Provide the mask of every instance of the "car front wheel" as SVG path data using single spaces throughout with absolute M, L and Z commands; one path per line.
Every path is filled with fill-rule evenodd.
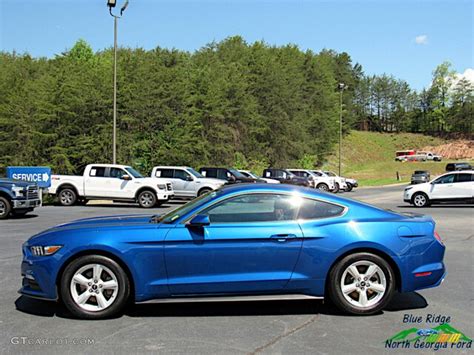
M 3 197 L 0 197 L 0 219 L 4 219 L 8 217 L 10 213 L 11 210 L 11 206 L 10 201 Z
M 340 189 L 340 187 L 338 183 L 335 183 L 333 193 L 338 193 Z
M 369 315 L 380 311 L 387 305 L 393 294 L 395 287 L 395 280 L 392 268 L 385 260 L 377 255 L 370 253 L 357 253 L 345 257 L 339 262 L 335 266 L 331 271 L 329 277 L 328 291 L 331 299 L 337 307 L 346 312 L 357 315 Z
M 317 185 L 317 189 L 322 190 L 320 191 L 325 191 L 325 192 L 329 191 L 329 188 L 327 184 L 322 183 Z
M 138 202 L 141 208 L 151 208 L 155 206 L 157 202 L 157 198 L 154 192 L 147 190 L 141 192 L 138 196 Z
M 96 255 L 87 255 L 74 260 L 66 268 L 61 278 L 60 291 L 61 299 L 65 306 L 74 316 L 85 319 L 98 319 L 110 317 L 119 313 L 126 304 L 130 294 L 130 284 L 126 274 L 118 263 L 111 259 L 104 256 Z
M 353 187 L 354 186 L 350 183 L 346 183 L 347 185 L 346 191 L 348 192 L 352 191 Z
M 424 207 L 429 206 L 430 203 L 427 195 L 423 193 L 417 193 L 413 195 L 412 202 L 415 207 Z

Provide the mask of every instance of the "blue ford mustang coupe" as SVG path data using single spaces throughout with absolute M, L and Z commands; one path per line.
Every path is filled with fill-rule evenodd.
M 204 195 L 165 215 L 142 215 L 103 217 L 80 220 L 54 227 L 30 238 L 23 246 L 22 276 L 23 285 L 20 291 L 23 295 L 61 301 L 77 317 L 91 319 L 108 317 L 121 311 L 129 300 L 138 303 L 218 300 L 318 298 L 329 297 L 340 309 L 353 314 L 373 314 L 386 306 L 395 290 L 406 292 L 440 285 L 445 275 L 443 260 L 445 248 L 435 230 L 435 223 L 430 217 L 419 215 L 403 215 L 311 189 L 287 185 L 243 184 L 224 188 Z

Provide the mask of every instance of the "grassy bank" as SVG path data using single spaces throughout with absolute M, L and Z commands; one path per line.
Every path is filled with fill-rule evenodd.
M 395 155 L 395 151 L 406 149 L 421 149 L 426 146 L 434 146 L 446 143 L 444 139 L 418 134 L 403 133 L 397 134 L 380 133 L 372 132 L 352 131 L 350 135 L 346 136 L 343 141 L 342 158 L 342 175 L 355 178 L 359 180 L 361 186 L 373 186 L 391 184 L 399 182 L 396 177 L 397 171 L 401 177 L 401 182 L 408 182 L 414 170 L 429 170 L 433 177 L 444 172 L 445 167 L 448 160 L 444 160 L 441 162 L 398 162 L 394 161 Z M 337 171 L 338 167 L 338 151 L 330 157 L 324 168 Z

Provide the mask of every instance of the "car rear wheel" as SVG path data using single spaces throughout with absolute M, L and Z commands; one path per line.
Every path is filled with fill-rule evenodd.
M 69 188 L 65 188 L 60 191 L 58 195 L 60 204 L 64 206 L 71 206 L 75 204 L 77 200 L 77 195 L 75 191 L 73 189 Z
M 369 315 L 380 311 L 387 305 L 393 294 L 395 287 L 395 280 L 392 268 L 384 259 L 377 255 L 370 253 L 357 253 L 345 257 L 339 262 L 335 266 L 330 272 L 328 290 L 331 299 L 337 307 L 346 312 L 357 315 Z
M 321 183 L 317 185 L 317 189 L 322 190 L 320 191 L 325 191 L 325 192 L 329 191 L 329 188 L 327 184 Z
M 141 192 L 138 196 L 138 202 L 141 208 L 151 208 L 155 206 L 157 202 L 157 198 L 154 192 L 147 190 Z
M 87 255 L 74 260 L 66 268 L 61 278 L 60 291 L 61 299 L 65 306 L 74 316 L 85 319 L 97 319 L 106 318 L 115 315 L 122 310 L 126 304 L 130 294 L 130 284 L 127 275 L 117 262 L 104 256 L 96 255 Z
M 5 198 L 4 197 L 0 197 L 0 219 L 4 219 L 8 217 L 11 211 L 11 205 L 9 201 Z
M 415 207 L 424 207 L 429 206 L 430 203 L 427 195 L 423 193 L 417 193 L 413 195 L 412 202 Z
M 340 191 L 340 187 L 338 183 L 335 183 L 333 193 L 338 193 Z
M 347 185 L 346 191 L 348 192 L 352 191 L 353 187 L 354 186 L 350 183 L 346 183 Z

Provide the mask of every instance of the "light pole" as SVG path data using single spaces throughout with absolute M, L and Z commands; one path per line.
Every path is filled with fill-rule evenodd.
M 342 123 L 343 103 L 343 91 L 346 87 L 347 86 L 343 83 L 338 83 L 338 88 L 340 92 L 340 107 L 339 128 L 339 164 L 338 175 L 341 176 L 341 166 L 342 146 Z
M 112 10 L 116 5 L 117 0 L 107 0 L 107 6 L 109 7 L 109 11 L 110 15 L 114 18 L 114 77 L 113 82 L 114 82 L 113 105 L 113 164 L 116 164 L 116 159 L 117 151 L 116 147 L 117 129 L 117 68 L 117 23 L 118 19 L 122 17 L 123 13 L 127 7 L 129 2 L 130 1 L 126 0 L 120 11 L 120 15 L 114 15 Z

